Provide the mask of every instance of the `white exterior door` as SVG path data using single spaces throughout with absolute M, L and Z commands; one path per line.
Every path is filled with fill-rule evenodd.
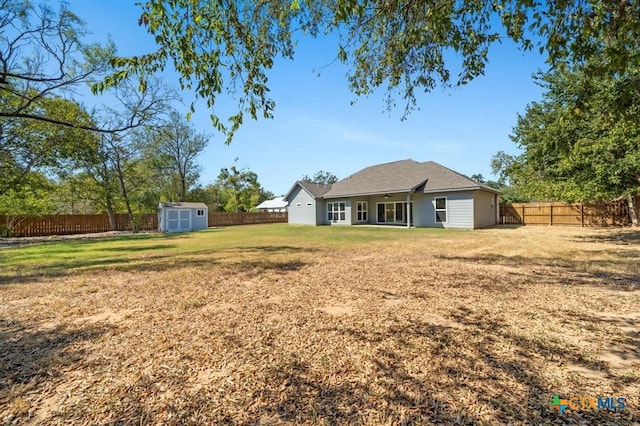
M 189 231 L 191 228 L 191 210 L 173 209 L 167 209 L 167 231 Z

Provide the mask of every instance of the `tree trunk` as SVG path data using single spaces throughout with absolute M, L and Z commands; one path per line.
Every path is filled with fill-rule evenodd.
M 109 221 L 109 226 L 111 231 L 115 231 L 117 230 L 117 226 L 115 213 L 112 206 L 111 206 L 107 208 L 107 212 Z
M 131 225 L 132 232 L 135 233 L 139 231 L 136 223 L 134 217 L 128 195 L 128 192 L 125 185 L 124 178 L 120 173 L 118 173 L 123 197 Z
M 116 152 L 116 157 L 113 162 L 117 176 L 121 191 L 123 199 L 125 203 L 127 211 L 131 225 L 132 232 L 136 234 L 139 230 L 137 225 L 134 219 L 134 215 L 132 210 L 128 192 L 126 186 L 124 174 L 121 165 L 120 158 Z
M 117 231 L 117 225 L 114 207 L 113 199 L 108 189 L 104 194 L 104 200 L 107 213 L 109 222 L 109 227 L 111 231 Z
M 627 198 L 629 211 L 629 215 L 631 220 L 631 224 L 635 227 L 640 225 L 639 217 L 640 215 L 640 207 L 638 202 L 638 198 L 639 198 L 637 194 L 630 194 Z
M 186 177 L 182 175 L 180 177 L 181 186 L 180 190 L 181 190 L 180 196 L 180 200 L 178 201 L 184 202 L 186 199 Z

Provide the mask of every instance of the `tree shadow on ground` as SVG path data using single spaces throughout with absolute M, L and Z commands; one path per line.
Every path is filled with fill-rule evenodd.
M 640 245 L 640 230 L 634 229 L 625 229 L 619 231 L 593 235 L 581 236 L 575 240 L 579 242 L 604 242 L 622 245 Z
M 604 251 L 598 252 L 591 252 L 596 258 L 598 254 L 614 254 L 615 258 L 602 260 L 592 258 L 584 260 L 575 260 L 564 258 L 549 258 L 522 256 L 509 256 L 498 254 L 486 254 L 467 256 L 440 255 L 436 258 L 447 261 L 469 263 L 475 265 L 497 265 L 520 269 L 520 274 L 532 277 L 539 283 L 554 283 L 601 286 L 620 290 L 633 291 L 640 289 L 640 273 L 629 273 L 615 272 L 611 270 L 631 270 L 636 269 L 637 259 L 633 254 L 626 251 L 618 252 Z M 537 266 L 541 270 L 536 270 Z
M 566 389 L 556 389 L 530 360 L 532 356 L 541 357 L 554 364 L 559 359 L 572 359 L 579 356 L 576 349 L 512 334 L 504 324 L 488 324 L 487 328 L 479 327 L 480 319 L 472 317 L 465 321 L 465 313 L 461 312 L 464 327 L 474 328 L 477 335 L 471 352 L 457 350 L 468 339 L 463 331 L 425 323 L 398 325 L 375 331 L 346 327 L 327 330 L 346 338 L 350 346 L 373 347 L 371 354 L 360 361 L 371 366 L 365 374 L 361 365 L 318 366 L 294 352 L 269 367 L 257 388 L 253 390 L 254 401 L 244 401 L 243 415 L 259 423 L 302 423 L 309 422 L 332 425 L 347 424 L 490 424 L 580 422 L 595 424 L 629 424 L 623 414 L 602 411 L 592 412 L 566 412 L 561 419 L 548 406 L 554 391 L 574 392 L 568 384 Z M 428 375 L 408 368 L 413 352 L 422 343 L 442 364 L 436 373 Z M 222 412 L 224 416 L 216 420 L 243 421 L 236 411 Z M 497 341 L 512 346 L 517 357 L 504 356 L 504 348 Z M 361 371 L 358 376 L 347 379 L 339 375 L 351 368 Z M 207 401 L 196 398 L 193 408 Z
M 226 375 L 175 402 L 160 405 L 146 402 L 144 396 L 157 394 L 156 384 L 144 377 L 121 394 L 122 400 L 101 420 L 116 423 L 158 423 L 170 417 L 170 424 L 444 424 L 472 425 L 479 424 L 631 424 L 629 409 L 622 413 L 601 410 L 558 413 L 549 408 L 553 393 L 582 396 L 580 382 L 554 381 L 540 369 L 540 364 L 559 367 L 564 361 L 581 359 L 580 348 L 518 332 L 507 323 L 479 311 L 459 307 L 452 312 L 460 327 L 442 326 L 419 320 L 413 321 L 391 316 L 376 327 L 365 321 L 343 321 L 327 318 L 328 323 L 310 331 L 328 337 L 327 347 L 338 351 L 338 358 L 330 358 L 337 353 L 322 348 L 316 353 L 289 346 L 279 346 L 275 335 L 266 354 L 260 343 L 238 340 L 233 346 L 248 345 L 242 359 L 234 364 L 243 373 Z M 433 364 L 415 362 L 415 358 L 426 354 Z M 340 342 L 344 350 L 336 349 L 335 342 Z
M 46 279 L 63 277 L 89 271 L 99 273 L 106 271 L 130 272 L 145 271 L 159 272 L 184 268 L 210 268 L 216 266 L 224 266 L 236 268 L 241 272 L 250 272 L 256 276 L 269 270 L 288 272 L 296 271 L 303 267 L 306 263 L 299 260 L 283 261 L 271 260 L 267 256 L 282 254 L 313 253 L 317 249 L 291 246 L 258 246 L 239 249 L 207 250 L 181 254 L 171 252 L 159 253 L 159 250 L 169 250 L 176 247 L 169 245 L 163 245 L 143 249 L 122 247 L 113 250 L 106 248 L 101 250 L 106 254 L 98 258 L 94 257 L 86 259 L 78 258 L 69 258 L 50 263 L 27 270 L 23 269 L 15 273 L 0 272 L 0 286 L 4 284 L 23 284 L 36 283 Z M 260 256 L 260 259 L 236 259 L 238 254 L 247 254 L 253 257 Z M 130 255 L 123 258 L 123 255 L 129 253 Z M 108 255 L 115 252 L 115 256 Z
M 16 274 L 0 274 L 0 286 L 4 284 L 31 284 L 40 282 L 47 279 L 64 277 L 89 271 L 97 273 L 107 271 L 158 271 L 191 266 L 202 266 L 203 262 L 198 259 L 187 260 L 168 254 L 160 255 L 147 255 L 140 257 L 123 258 L 119 257 L 111 257 L 84 259 L 75 258 L 67 259 L 32 268 L 27 270 L 23 269 Z M 211 263 L 216 263 L 212 259 Z
M 173 240 L 187 238 L 189 237 L 189 233 L 167 233 L 153 232 L 133 233 L 129 232 L 112 235 L 105 235 L 100 233 L 94 234 L 84 234 L 42 237 L 6 238 L 0 238 L 0 249 L 23 248 L 28 248 L 58 244 L 63 244 L 67 246 L 74 246 L 79 247 L 85 245 L 95 244 L 97 242 L 144 241 L 158 239 L 169 239 Z
M 619 386 L 632 383 L 640 384 L 640 379 L 627 376 L 624 372 L 630 372 L 633 367 L 640 368 L 640 312 L 629 314 L 618 314 L 610 312 L 598 313 L 600 314 L 587 315 L 583 313 L 574 313 L 573 315 L 577 321 L 585 324 L 585 329 L 596 330 L 604 330 L 612 336 L 609 343 L 602 346 L 598 357 L 605 361 L 590 362 L 580 359 L 576 364 L 591 371 L 597 376 L 604 375 Z
M 243 252 L 270 253 L 313 253 L 321 251 L 320 249 L 311 247 L 305 247 L 285 245 L 274 246 L 262 245 L 260 246 L 251 246 L 234 248 L 233 251 Z
M 38 324 L 30 324 L 12 320 L 2 319 L 0 323 L 0 401 L 4 401 L 0 406 L 0 418 L 25 416 L 29 407 L 24 401 L 29 400 L 29 395 L 36 395 L 44 391 L 63 374 L 66 369 L 82 362 L 86 350 L 75 347 L 79 343 L 96 340 L 112 328 L 106 325 L 58 326 L 48 327 Z
M 328 424 L 342 424 L 346 422 L 374 421 L 405 424 L 423 423 L 446 424 L 510 423 L 517 422 L 553 423 L 559 420 L 558 415 L 548 407 L 553 391 L 576 392 L 569 383 L 566 389 L 558 389 L 539 370 L 532 358 L 541 358 L 554 365 L 560 360 L 575 360 L 581 357 L 579 348 L 516 334 L 506 324 L 485 319 L 480 314 L 461 309 L 456 318 L 467 330 L 471 329 L 476 337 L 472 345 L 464 345 L 469 336 L 462 330 L 420 322 L 410 325 L 393 325 L 384 330 L 375 331 L 350 328 L 337 328 L 332 331 L 375 348 L 368 361 L 374 366 L 366 380 L 332 382 L 314 374 L 312 364 L 292 355 L 289 361 L 271 369 L 267 382 L 278 385 L 260 396 L 268 402 L 259 411 L 273 421 L 298 422 L 322 419 Z M 425 341 L 433 357 L 443 361 L 438 373 L 429 376 L 407 369 L 413 349 Z M 594 422 L 591 424 L 628 424 L 624 414 L 600 411 L 566 413 L 561 420 L 571 422 Z M 471 395 L 467 406 L 459 395 Z M 483 407 L 492 413 L 489 417 L 483 416 Z M 512 355 L 505 355 L 505 348 L 512 348 Z M 461 346 L 471 350 L 460 351 Z
M 258 277 L 268 272 L 275 272 L 281 274 L 298 271 L 308 264 L 300 260 L 280 261 L 265 260 L 243 260 L 230 263 L 224 266 L 233 268 L 237 272 L 241 274 L 246 278 L 253 278 Z

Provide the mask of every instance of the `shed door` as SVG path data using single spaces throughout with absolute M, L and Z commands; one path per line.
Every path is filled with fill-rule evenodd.
M 167 212 L 167 231 L 186 231 L 190 230 L 191 226 L 191 211 L 187 210 L 169 209 Z
M 179 220 L 178 229 L 181 230 L 190 230 L 191 228 L 191 210 L 179 210 Z

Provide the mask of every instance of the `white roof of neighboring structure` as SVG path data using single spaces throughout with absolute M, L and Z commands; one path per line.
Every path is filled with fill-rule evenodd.
M 288 202 L 284 200 L 284 197 L 278 197 L 271 200 L 266 200 L 257 206 L 257 208 L 262 209 L 279 209 L 284 208 L 288 206 Z

